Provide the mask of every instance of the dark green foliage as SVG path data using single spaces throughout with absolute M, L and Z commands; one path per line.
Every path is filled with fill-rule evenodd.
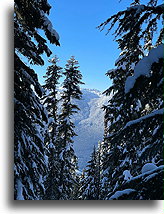
M 163 198 L 163 189 L 164 191 L 163 184 L 164 180 L 163 175 L 163 170 L 164 170 L 163 166 L 161 166 L 154 170 L 148 171 L 147 173 L 143 174 L 139 174 L 138 176 L 134 177 L 130 180 L 121 185 L 112 193 L 107 196 L 107 200 L 110 200 L 111 198 L 114 200 L 162 200 Z M 122 192 L 127 189 L 133 190 L 135 190 L 131 192 L 131 194 L 122 194 L 118 197 L 113 197 L 117 195 L 115 194 L 120 191 Z
M 91 160 L 88 163 L 86 171 L 85 169 L 85 174 L 82 174 L 82 178 L 80 184 L 81 186 L 79 192 L 80 194 L 79 199 L 82 200 L 99 200 L 100 198 L 101 185 L 100 180 L 100 155 L 98 150 L 96 153 L 96 149 L 95 146 L 93 152 L 91 156 Z
M 59 78 L 61 77 L 62 69 L 58 64 L 59 59 L 58 59 L 56 55 L 55 57 L 48 61 L 53 64 L 49 66 L 48 65 L 47 71 L 45 76 L 45 84 L 43 87 L 46 89 L 45 94 L 42 99 L 43 99 L 43 103 L 48 113 L 49 122 L 47 128 L 47 134 L 45 140 L 45 144 L 47 148 L 48 164 L 48 168 L 46 176 L 45 185 L 45 190 L 46 188 L 44 199 L 49 200 L 54 200 L 58 198 L 59 193 L 58 186 L 59 180 L 58 176 L 59 166 L 59 162 L 58 164 L 59 159 L 56 146 L 58 141 L 57 138 L 58 138 L 57 134 L 58 120 L 58 105 L 59 101 L 57 97 L 58 91 Z
M 75 133 L 72 118 L 79 109 L 74 103 L 74 99 L 81 99 L 82 94 L 79 85 L 83 83 L 78 63 L 73 56 L 68 62 L 63 73 L 65 77 L 61 99 L 62 107 L 60 114 L 58 110 L 57 87 L 62 68 L 57 65 L 57 56 L 49 61 L 53 64 L 47 68 L 45 88 L 47 90 L 46 95 L 39 83 L 36 73 L 30 68 L 30 64 L 42 66 L 44 62 L 42 58 L 43 53 L 50 57 L 51 53 L 48 47 L 47 40 L 40 35 L 41 29 L 50 43 L 59 45 L 59 37 L 48 18 L 51 6 L 44 0 L 28 1 L 24 0 L 20 1 L 15 0 L 14 25 L 15 40 L 14 93 L 15 114 L 14 119 L 15 125 L 14 142 L 14 199 L 19 200 L 37 200 L 41 199 L 60 200 L 116 200 L 120 199 L 147 200 L 163 199 L 163 85 L 163 57 L 158 51 L 162 49 L 163 29 L 161 25 L 163 13 L 163 5 L 158 5 L 158 0 L 150 0 L 147 5 L 141 5 L 139 0 L 134 0 L 129 8 L 114 15 L 98 27 L 101 31 L 109 24 L 108 33 L 116 24 L 115 38 L 121 51 L 120 57 L 115 64 L 116 68 L 107 72 L 107 76 L 113 81 L 113 85 L 104 92 L 107 96 L 113 93 L 113 97 L 104 108 L 105 114 L 104 123 L 105 129 L 103 142 L 99 145 L 98 150 L 94 149 L 87 167 L 82 176 L 77 176 L 77 159 L 73 147 Z M 145 173 L 142 169 L 147 163 L 154 164 L 155 168 Z M 159 33 L 154 37 L 155 32 Z M 42 96 L 42 103 L 39 101 Z M 48 163 L 45 162 L 48 156 Z
M 79 70 L 77 69 L 79 68 L 77 60 L 76 61 L 74 57 L 71 57 L 71 58 L 66 65 L 64 75 L 65 75 L 65 79 L 63 85 L 63 93 L 61 97 L 62 101 L 62 111 L 60 115 L 59 114 L 58 140 L 57 147 L 57 151 L 59 155 L 60 170 L 59 171 L 60 176 L 59 180 L 60 180 L 59 184 L 60 194 L 59 199 L 64 200 L 68 200 L 73 199 L 74 193 L 74 189 L 76 189 L 77 182 L 76 180 L 77 158 L 74 152 L 73 145 L 73 137 L 77 135 L 74 131 L 74 127 L 75 127 L 72 121 L 71 120 L 72 117 L 79 109 L 77 105 L 73 104 L 73 99 L 81 99 L 82 92 L 81 91 L 79 85 L 84 83 L 81 81 L 82 77 L 82 76 Z
M 101 31 L 102 30 L 108 25 L 109 25 L 107 34 L 111 30 L 116 23 L 118 24 L 117 28 L 114 33 L 116 38 L 118 38 L 122 40 L 118 40 L 119 44 L 119 47 L 122 51 L 125 47 L 129 50 L 133 49 L 138 43 L 138 41 L 144 40 L 144 48 L 147 48 L 147 44 L 151 42 L 152 44 L 154 35 L 159 26 L 158 25 L 159 22 L 162 21 L 163 11 L 163 5 L 156 5 L 158 4 L 158 0 L 156 1 L 153 0 L 149 1 L 148 5 L 142 5 L 138 2 L 134 1 L 131 5 L 130 7 L 123 11 L 121 11 L 116 14 L 112 16 L 103 23 L 98 27 Z M 129 52 L 128 54 L 130 57 L 132 53 L 133 54 L 135 58 L 135 52 L 140 49 L 137 49 L 133 52 Z M 163 35 L 160 31 L 159 38 L 162 34 Z
M 47 117 L 44 108 L 40 102 L 40 98 L 43 94 L 43 90 L 40 85 L 36 74 L 33 69 L 31 69 L 29 64 L 41 65 L 45 64 L 40 54 L 45 53 L 49 56 L 51 53 L 46 43 L 47 41 L 39 34 L 38 30 L 43 29 L 47 37 L 50 42 L 59 45 L 57 33 L 49 27 L 51 24 L 46 15 L 49 14 L 50 6 L 46 0 L 36 1 L 15 0 L 14 9 L 14 43 L 15 47 L 14 64 L 14 121 L 15 128 L 14 137 L 14 160 L 15 164 L 14 169 L 14 198 L 18 200 L 33 200 L 40 199 L 44 193 L 43 178 L 43 174 L 45 173 L 44 146 L 43 138 L 44 126 L 44 122 L 47 122 Z M 48 23 L 50 24 L 48 28 Z
M 150 1 L 149 5 L 140 5 L 138 0 L 131 7 L 114 15 L 98 27 L 102 30 L 107 24 L 111 23 L 110 31 L 117 22 L 118 26 L 115 32 L 116 37 L 120 37 L 117 41 L 122 52 L 120 57 L 116 62 L 116 68 L 107 72 L 107 74 L 113 81 L 113 85 L 105 91 L 106 96 L 112 93 L 114 94 L 108 105 L 104 106 L 105 114 L 105 132 L 103 145 L 102 145 L 104 153 L 103 157 L 102 176 L 103 183 L 102 187 L 102 191 L 104 194 L 102 199 L 108 200 L 110 195 L 114 194 L 116 190 L 120 190 L 125 181 L 124 178 L 124 174 L 125 170 L 129 170 L 133 177 L 140 174 L 142 166 L 146 163 L 152 162 L 159 166 L 163 163 L 163 148 L 162 119 L 163 97 L 162 92 L 163 88 L 161 83 L 162 79 L 163 61 L 162 56 L 157 59 L 155 59 L 148 55 L 147 59 L 151 62 L 151 66 L 145 59 L 145 66 L 150 66 L 148 75 L 143 74 L 136 76 L 135 85 L 128 90 L 126 90 L 128 77 L 135 75 L 138 75 L 134 71 L 136 66 L 147 52 L 151 51 L 154 42 L 157 51 L 159 46 L 162 43 L 161 30 L 158 35 L 156 41 L 154 37 L 157 27 L 159 27 L 158 22 L 162 17 L 162 11 L 163 5 L 157 6 L 157 1 Z M 133 199 L 139 199 L 138 195 L 138 190 L 137 185 L 147 188 L 144 194 L 140 199 L 154 199 L 153 195 L 148 195 L 151 190 L 161 199 L 163 195 L 158 196 L 157 192 L 162 192 L 161 182 L 158 181 L 154 186 L 148 185 L 143 180 L 136 180 L 136 188 L 134 188 L 137 193 L 132 196 L 127 196 Z M 137 70 L 138 72 L 142 72 L 142 70 L 146 68 L 144 67 Z M 126 190 L 132 187 L 127 185 Z

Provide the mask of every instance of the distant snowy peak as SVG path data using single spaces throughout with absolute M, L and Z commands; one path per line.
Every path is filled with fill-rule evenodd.
M 88 92 L 95 94 L 99 95 L 97 96 L 102 96 L 102 92 L 96 89 L 91 89 L 83 88 L 81 89 L 83 93 L 87 92 L 90 93 Z
M 82 93 L 85 94 L 89 94 L 87 93 L 92 94 L 92 93 L 100 97 L 101 95 L 102 97 L 102 92 L 96 89 L 95 89 L 81 88 Z M 59 92 L 62 92 L 63 91 L 63 87 L 61 86 L 58 88 Z

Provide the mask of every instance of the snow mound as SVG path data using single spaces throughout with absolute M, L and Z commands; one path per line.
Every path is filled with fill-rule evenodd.
M 125 170 L 123 173 L 124 177 L 125 182 L 126 181 L 131 179 L 132 177 L 132 176 L 129 170 Z
M 141 173 L 142 171 L 142 174 L 147 172 L 150 171 L 157 169 L 157 166 L 155 164 L 151 163 L 149 163 L 145 164 L 142 168 Z
M 118 199 L 119 197 L 123 197 L 122 196 L 131 194 L 132 192 L 136 192 L 136 190 L 132 189 L 126 189 L 124 190 L 115 192 L 109 199 L 110 200 Z

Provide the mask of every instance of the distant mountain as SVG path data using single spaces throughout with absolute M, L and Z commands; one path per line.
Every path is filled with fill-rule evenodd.
M 86 167 L 87 163 L 90 159 L 90 156 L 92 152 L 94 145 L 97 146 L 99 141 L 103 140 L 104 124 L 104 113 L 102 109 L 103 104 L 104 105 L 108 103 L 109 97 L 108 97 L 104 95 L 99 91 L 95 89 L 81 89 L 82 93 L 83 93 L 82 98 L 81 100 L 75 100 L 74 103 L 77 104 L 80 109 L 77 114 L 74 114 L 72 120 L 74 122 L 75 126 L 75 131 L 77 135 L 79 135 L 74 138 L 74 146 L 75 152 L 78 158 L 79 168 L 80 172 L 82 169 Z M 58 98 L 60 99 L 63 88 L 61 87 L 57 90 L 59 91 Z M 60 112 L 62 102 L 60 102 L 59 105 L 59 110 Z
M 102 140 L 103 136 L 104 125 L 103 123 L 104 117 L 104 113 L 102 109 L 102 105 L 106 104 L 110 97 L 107 97 L 97 90 L 87 89 L 82 89 L 83 95 L 81 100 L 76 100 L 75 103 L 79 106 L 80 110 L 79 113 L 74 116 L 73 121 L 74 122 L 76 127 L 75 132 L 76 132 L 78 136 L 74 138 L 75 144 L 74 142 L 74 147 L 77 157 L 78 155 L 79 169 L 81 170 L 86 166 L 87 162 L 90 158 L 91 153 L 94 145 L 96 146 L 98 145 L 98 141 Z

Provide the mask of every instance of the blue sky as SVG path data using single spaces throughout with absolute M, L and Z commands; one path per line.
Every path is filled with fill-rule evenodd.
M 54 45 L 50 45 L 50 49 L 53 51 L 53 55 L 57 55 L 60 59 L 60 65 L 64 67 L 68 59 L 73 55 L 79 62 L 81 71 L 83 76 L 83 80 L 85 83 L 84 88 L 88 88 L 97 89 L 103 91 L 108 88 L 111 84 L 111 82 L 105 74 L 108 70 L 114 67 L 114 62 L 118 57 L 120 52 L 118 49 L 117 43 L 113 41 L 114 37 L 111 33 L 106 36 L 104 31 L 100 32 L 96 27 L 112 15 L 117 12 L 124 9 L 129 6 L 132 1 L 130 0 L 122 0 L 119 4 L 119 0 L 85 0 L 81 1 L 73 0 L 49 0 L 49 2 L 52 7 L 49 17 L 53 25 L 55 30 L 59 33 L 61 46 L 57 47 Z M 48 65 L 47 60 L 49 59 L 44 56 L 46 62 L 44 67 L 36 67 L 35 69 L 39 77 L 39 81 L 43 84 L 43 79 L 42 77 L 45 73 Z

